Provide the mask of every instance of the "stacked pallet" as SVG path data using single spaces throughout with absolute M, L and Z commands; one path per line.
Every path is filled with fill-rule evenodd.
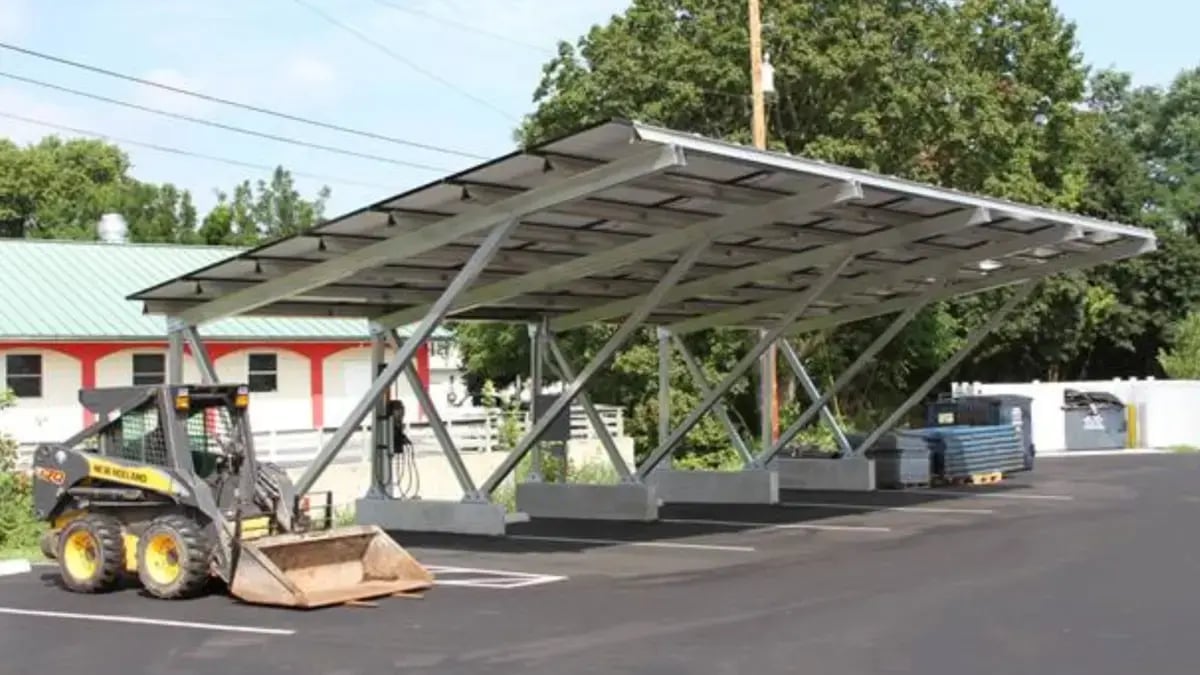
M 994 477 L 997 481 L 1003 474 L 1024 469 L 1024 448 L 1019 431 L 1013 425 L 996 425 L 992 426 L 951 426 L 926 428 L 921 431 L 932 449 L 934 474 L 942 478 L 951 480 L 977 478 L 983 476 Z

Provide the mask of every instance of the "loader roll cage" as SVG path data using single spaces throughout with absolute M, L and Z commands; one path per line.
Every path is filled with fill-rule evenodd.
M 269 242 L 130 295 L 147 313 L 167 316 L 169 382 L 183 382 L 183 345 L 188 344 L 205 383 L 218 381 L 201 334 L 213 323 L 223 336 L 250 332 L 237 316 L 357 320 L 372 342 L 372 381 L 296 484 L 299 493 L 310 489 L 365 420 L 384 417 L 385 395 L 401 375 L 407 379 L 462 490 L 462 501 L 392 499 L 388 495 L 389 458 L 374 452 L 371 489 L 359 505 L 359 518 L 393 527 L 501 534 L 506 512 L 490 498 L 526 457 L 531 460 L 530 480 L 517 486 L 517 507 L 541 509 L 529 515 L 654 519 L 658 510 L 651 483 L 664 495 L 674 485 L 701 502 L 719 481 L 735 492 L 748 484 L 763 487 L 754 499 L 771 499 L 779 487 L 769 479 L 780 453 L 807 424 L 817 420 L 832 427 L 843 459 L 858 458 L 964 359 L 1043 278 L 1152 253 L 1157 237 L 1146 229 L 756 149 L 626 120 L 609 120 L 512 153 L 323 222 L 308 231 Z M 482 482 L 471 476 L 412 364 L 418 349 L 443 321 L 520 323 L 529 326 L 533 391 L 541 392 L 546 364 L 563 384 L 562 393 L 534 411 L 531 427 Z M 989 316 L 913 395 L 852 448 L 828 404 L 923 308 L 945 299 L 992 291 L 1003 297 Z M 646 325 L 658 329 L 659 439 L 637 466 L 627 464 L 587 394 L 588 383 Z M 621 485 L 569 494 L 543 482 L 539 441 L 573 402 L 583 407 Z M 890 314 L 896 319 L 823 393 L 786 338 Z M 672 452 L 710 411 L 720 419 L 743 463 L 740 474 L 695 482 L 670 470 Z M 719 380 L 709 383 L 679 336 L 715 328 L 742 329 L 758 336 L 752 348 Z M 758 362 L 762 417 L 757 443 L 746 442 L 723 406 L 723 397 Z M 776 348 L 812 403 L 791 426 L 781 431 L 772 411 Z M 670 367 L 676 350 L 702 393 L 702 401 L 673 429 L 670 420 Z M 558 334 L 602 323 L 613 325 L 612 337 L 583 364 L 571 364 L 559 346 Z M 380 425 L 370 424 L 374 449 L 383 446 Z M 314 339 L 327 329 L 313 322 Z

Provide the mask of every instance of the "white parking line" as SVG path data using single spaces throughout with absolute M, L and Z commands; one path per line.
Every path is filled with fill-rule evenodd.
M 0 607 L 0 614 L 4 614 L 50 618 L 57 618 L 160 626 L 178 628 L 271 635 L 295 635 L 295 630 L 274 628 L 221 624 L 201 623 L 116 615 L 99 615 Z
M 13 575 L 24 574 L 30 572 L 32 568 L 30 562 L 24 559 L 16 559 L 14 560 L 0 560 L 0 577 Z
M 568 580 L 567 576 L 529 573 L 506 570 L 473 568 L 452 566 L 426 565 L 427 569 L 435 575 L 435 585 L 480 588 L 505 589 L 522 588 Z M 446 578 L 445 575 L 467 575 L 467 578 Z
M 887 527 L 804 523 L 777 523 L 699 519 L 660 519 L 660 522 L 682 524 L 699 524 L 721 526 L 750 528 L 766 530 L 773 529 L 796 529 L 826 531 L 890 532 L 891 528 Z
M 676 542 L 650 541 L 634 541 L 614 539 L 527 535 L 507 535 L 508 539 L 521 540 L 574 543 L 587 543 L 611 545 L 624 545 L 637 547 L 691 549 L 736 552 L 753 552 L 757 550 L 753 547 L 725 545 L 691 544 Z
M 778 506 L 793 508 L 822 508 L 836 510 L 869 511 L 890 511 L 935 514 L 970 514 L 983 515 L 996 513 L 993 509 L 933 507 L 915 506 L 900 506 L 812 502 L 782 502 Z
M 918 489 L 916 490 L 905 490 L 897 491 L 912 494 L 927 494 L 952 496 L 966 498 L 983 498 L 1025 500 L 1068 501 L 1074 500 L 1073 496 L 1065 495 L 1018 493 L 1009 492 L 1005 493 L 967 492 L 949 490 L 927 489 Z

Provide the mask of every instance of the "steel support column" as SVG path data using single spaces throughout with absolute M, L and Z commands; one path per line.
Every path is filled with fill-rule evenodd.
M 832 265 L 803 293 L 795 306 L 781 317 L 775 324 L 733 368 L 726 376 L 683 421 L 646 459 L 638 469 L 637 476 L 643 480 L 671 450 L 699 421 L 729 389 L 786 329 L 832 284 L 853 259 L 855 255 L 848 255 Z
M 387 487 L 390 481 L 390 466 L 387 460 L 387 449 L 386 444 L 387 434 L 383 424 L 387 417 L 386 397 L 381 394 L 374 402 L 374 413 L 370 431 L 371 441 L 370 445 L 371 483 L 368 492 L 370 496 L 381 497 L 388 494 Z M 386 366 L 386 339 L 382 328 L 373 323 L 370 328 L 371 343 L 370 370 L 372 379 L 379 377 Z
M 220 381 L 208 350 L 195 326 L 186 326 L 182 331 L 184 339 L 191 350 L 202 378 L 202 382 L 206 384 L 214 384 Z
M 302 493 L 309 490 L 341 449 L 386 389 L 391 385 L 413 357 L 421 344 L 426 341 L 444 317 L 457 297 L 472 284 L 498 251 L 502 243 L 519 224 L 519 219 L 513 218 L 495 226 L 410 335 L 398 349 L 393 360 L 373 381 L 367 392 L 346 418 L 330 440 L 322 449 L 318 456 L 297 482 L 297 490 Z
M 772 340 L 760 359 L 759 407 L 760 411 L 760 447 L 769 447 L 773 440 L 773 407 L 775 392 L 775 371 L 774 364 L 770 361 L 776 352 L 775 345 L 777 341 Z M 760 330 L 760 339 L 767 335 L 768 331 Z
M 670 431 L 671 395 L 671 349 L 669 340 L 671 336 L 669 329 L 664 326 L 659 326 L 656 330 L 657 345 L 658 405 L 658 443 L 663 443 L 669 437 Z
M 723 401 L 719 397 L 713 407 L 713 411 L 726 430 L 732 444 L 744 464 L 748 464 L 753 456 L 737 428 L 730 417 Z M 680 337 L 674 334 L 673 340 L 702 397 L 707 397 L 711 394 L 712 388 L 701 368 Z M 665 432 L 660 428 L 659 443 L 666 441 L 670 431 L 668 426 Z
M 622 483 L 635 482 L 629 468 L 620 454 L 615 442 L 604 423 L 602 418 L 585 391 L 580 391 L 577 396 L 601 444 L 618 474 Z M 552 333 L 547 330 L 545 334 L 545 343 L 563 382 L 573 381 L 576 376 Z
M 794 348 L 787 339 L 783 338 L 778 341 L 782 352 L 791 369 L 797 377 L 798 381 L 811 401 L 815 401 L 821 398 L 821 394 L 811 378 Z M 851 448 L 842 428 L 830 410 L 828 403 L 821 405 L 819 409 L 821 417 L 832 433 L 838 449 L 845 453 L 849 453 Z M 765 447 L 773 447 L 774 441 Z
M 479 492 L 452 438 L 413 364 L 409 362 L 404 370 L 407 381 L 417 400 L 418 404 L 426 414 L 432 431 L 458 482 L 463 491 L 465 502 L 482 502 L 487 501 Z M 387 334 L 389 338 L 398 349 L 403 342 L 395 329 L 390 329 Z
M 591 379 L 625 343 L 658 305 L 666 295 L 682 278 L 709 246 L 709 242 L 703 241 L 694 245 L 681 255 L 650 293 L 643 298 L 634 312 L 630 314 L 612 336 L 542 416 L 538 419 L 506 458 L 480 488 L 484 493 L 490 495 L 513 470 L 529 450 L 534 440 L 543 434 L 553 418 L 562 412 Z
M 166 363 L 166 380 L 168 384 L 182 384 L 184 380 L 184 331 L 187 325 L 173 317 L 168 317 L 168 349 Z
M 1024 281 L 1010 298 L 983 324 L 971 330 L 964 343 L 956 353 L 948 359 L 891 414 L 879 425 L 854 449 L 853 454 L 858 455 L 871 446 L 917 403 L 972 351 L 976 348 L 981 341 L 995 329 L 1020 302 L 1027 298 L 1037 284 Z
M 531 359 L 530 378 L 530 424 L 539 417 L 538 398 L 544 387 L 544 365 L 546 361 L 545 354 L 545 332 L 546 322 L 544 317 L 541 321 L 528 325 L 528 332 L 531 343 L 530 355 Z M 542 447 L 540 441 L 536 441 L 531 456 L 531 466 L 528 480 L 536 482 L 544 481 Z
M 764 467 L 811 421 L 812 417 L 830 401 L 906 326 L 910 323 L 921 310 L 939 296 L 949 279 L 948 275 L 926 291 L 912 304 L 897 316 L 893 321 L 838 377 L 825 393 L 815 399 L 783 433 L 773 445 L 754 459 L 754 467 Z

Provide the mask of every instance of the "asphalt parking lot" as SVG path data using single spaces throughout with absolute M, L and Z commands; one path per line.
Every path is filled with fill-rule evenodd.
M 142 597 L 136 587 L 103 596 L 79 596 L 59 589 L 53 566 L 0 579 L 0 654 L 5 675 L 79 671 L 99 675 L 143 673 L 494 673 L 925 673 L 933 675 L 1044 672 L 1064 674 L 1195 673 L 1192 624 L 1198 602 L 1200 455 L 1137 455 L 1043 460 L 1035 471 L 994 486 L 869 493 L 788 493 L 777 507 L 675 506 L 665 509 L 663 522 L 643 525 L 540 521 L 516 525 L 504 540 L 409 534 L 397 538 L 440 579 L 421 599 L 384 599 L 375 607 L 340 607 L 304 612 L 241 605 L 220 594 L 172 604 Z

